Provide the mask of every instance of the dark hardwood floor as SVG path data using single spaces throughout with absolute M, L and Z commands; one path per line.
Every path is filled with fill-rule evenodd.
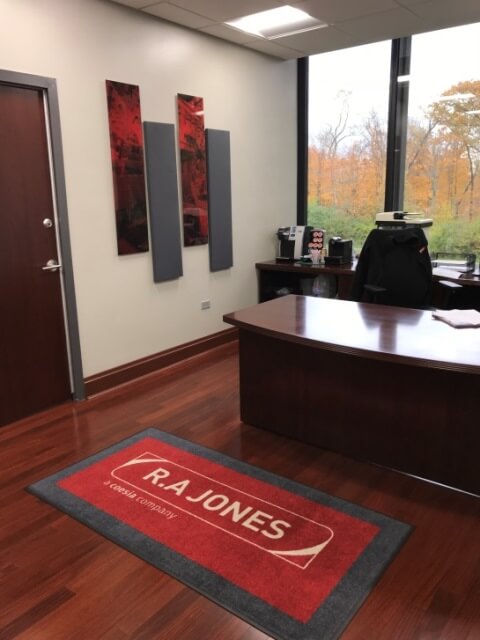
M 480 638 L 480 499 L 283 438 L 241 423 L 239 417 L 237 345 L 231 344 L 79 403 L 69 403 L 0 429 L 0 640 L 146 640 L 169 639 L 194 640 L 261 640 L 266 636 L 193 591 L 26 492 L 25 486 L 144 428 L 154 426 L 326 492 L 413 524 L 415 530 L 344 632 L 341 640 L 474 640 Z

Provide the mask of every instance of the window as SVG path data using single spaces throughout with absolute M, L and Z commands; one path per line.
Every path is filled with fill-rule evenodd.
M 431 251 L 453 252 L 480 251 L 480 74 L 477 67 L 480 54 L 480 23 L 414 36 L 410 39 L 397 40 L 399 55 L 407 55 L 406 72 L 397 67 L 403 89 L 390 96 L 391 64 L 395 65 L 391 42 L 383 42 L 309 57 L 308 92 L 308 192 L 307 223 L 325 228 L 328 236 L 338 235 L 353 239 L 356 251 L 360 249 L 367 234 L 374 227 L 375 214 L 385 209 L 400 208 L 410 211 L 420 211 L 435 221 L 428 233 Z M 392 113 L 406 115 L 397 119 L 391 147 L 387 175 L 388 107 L 398 95 L 398 104 L 391 104 Z M 408 99 L 408 119 L 404 107 Z M 406 145 L 398 143 L 406 137 Z
M 309 137 L 308 224 L 326 229 L 327 236 L 340 235 L 353 239 L 355 247 L 359 249 L 373 224 L 375 213 L 384 209 L 385 182 L 386 142 L 390 74 L 389 70 L 391 42 L 383 42 L 314 56 L 309 58 Z
M 480 251 L 480 73 L 478 63 L 480 56 L 480 23 L 466 26 L 414 36 L 412 38 L 408 128 L 405 173 L 404 209 L 423 211 L 435 221 L 429 232 L 429 244 L 433 251 L 457 252 Z

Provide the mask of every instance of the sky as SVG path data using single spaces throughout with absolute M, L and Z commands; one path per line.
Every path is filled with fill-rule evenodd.
M 373 107 L 386 123 L 388 108 L 389 71 L 391 45 L 390 40 L 378 43 L 316 55 L 309 58 L 309 136 L 313 136 L 327 123 L 334 125 L 337 121 L 341 103 L 337 98 L 338 92 L 342 90 L 352 91 L 349 100 L 349 125 L 361 124 Z M 412 57 L 410 73 L 409 116 L 422 119 L 422 107 L 426 107 L 454 84 L 466 80 L 480 80 L 480 23 L 412 36 Z

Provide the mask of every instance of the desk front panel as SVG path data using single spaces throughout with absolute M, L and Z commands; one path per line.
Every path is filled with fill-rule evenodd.
M 374 360 L 336 351 L 319 349 L 240 328 L 240 391 L 241 419 L 248 424 L 352 457 L 418 476 L 476 494 L 480 494 L 480 479 L 478 457 L 480 446 L 480 431 L 478 427 L 478 376 L 470 373 L 417 367 L 407 363 Z

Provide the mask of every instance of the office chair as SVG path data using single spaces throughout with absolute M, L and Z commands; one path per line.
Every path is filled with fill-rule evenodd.
M 428 247 L 428 241 L 422 228 L 416 226 L 392 227 L 374 228 L 369 234 L 360 253 L 352 285 L 351 300 L 404 307 L 429 309 L 432 289 L 432 270 Z

